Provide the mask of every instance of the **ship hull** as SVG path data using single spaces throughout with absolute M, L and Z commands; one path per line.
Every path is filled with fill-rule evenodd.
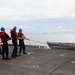
M 75 49 L 75 43 L 67 43 L 55 42 L 47 42 L 48 46 L 52 49 L 58 49 L 56 48 L 67 49 Z

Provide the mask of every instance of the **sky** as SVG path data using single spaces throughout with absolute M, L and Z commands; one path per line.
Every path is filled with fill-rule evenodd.
M 66 33 L 64 34 L 68 33 L 70 34 L 71 32 L 71 34 L 75 33 L 75 0 L 0 0 L 0 27 L 5 27 L 6 31 L 9 32 L 10 32 L 10 28 L 11 30 L 15 25 L 17 28 L 17 32 L 19 28 L 22 28 L 23 32 L 26 33 L 46 33 L 59 34 Z

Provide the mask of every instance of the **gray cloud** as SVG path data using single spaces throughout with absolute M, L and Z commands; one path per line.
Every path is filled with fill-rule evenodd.
M 63 32 L 70 33 L 75 32 L 74 27 L 75 29 L 75 9 L 74 11 L 75 7 L 75 0 L 2 0 L 4 1 L 0 1 L 0 27 L 3 26 L 5 27 L 8 32 L 10 28 L 13 28 L 13 26 L 17 26 L 19 28 L 17 29 L 22 28 L 24 28 L 22 29 L 26 32 L 24 33 L 65 33 Z

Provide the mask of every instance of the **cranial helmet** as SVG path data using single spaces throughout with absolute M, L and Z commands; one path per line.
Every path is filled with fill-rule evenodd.
M 1 31 L 5 31 L 5 28 L 3 27 L 1 27 Z
M 23 30 L 20 28 L 19 31 L 20 32 Z

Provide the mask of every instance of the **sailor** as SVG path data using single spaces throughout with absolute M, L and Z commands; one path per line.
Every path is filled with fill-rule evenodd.
M 27 54 L 25 50 L 26 50 L 24 40 L 25 39 L 29 40 L 30 39 L 26 38 L 22 31 L 22 29 L 20 27 L 18 34 L 19 46 L 19 54 L 20 56 L 23 48 L 23 54 Z
M 18 56 L 17 51 L 18 53 L 18 47 L 17 40 L 18 36 L 17 38 L 17 32 L 16 31 L 17 27 L 15 25 L 14 28 L 10 31 L 11 35 L 12 41 L 14 47 L 11 57 L 14 58 Z
M 9 41 L 11 39 L 7 33 L 5 32 L 5 28 L 3 27 L 1 27 L 0 37 L 2 42 L 3 42 L 2 49 L 2 59 L 5 60 L 10 60 L 9 55 L 8 42 L 6 41 Z

